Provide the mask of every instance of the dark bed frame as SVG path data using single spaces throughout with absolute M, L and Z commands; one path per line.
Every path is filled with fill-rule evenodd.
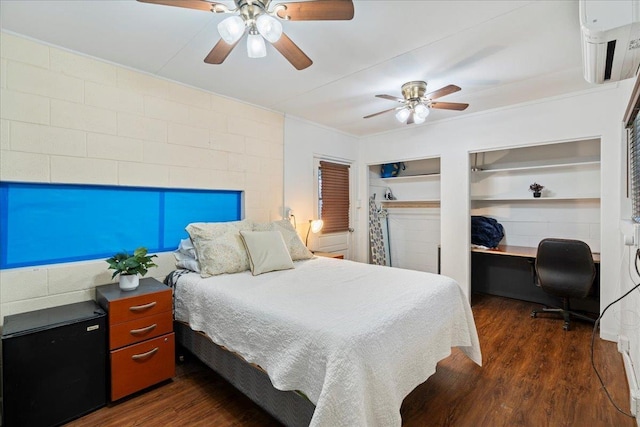
M 309 425 L 316 406 L 302 394 L 296 391 L 282 391 L 274 388 L 266 372 L 258 366 L 247 362 L 240 356 L 214 343 L 202 332 L 193 331 L 187 324 L 174 320 L 174 330 L 176 334 L 176 341 L 257 404 L 286 426 L 291 427 L 300 427 Z

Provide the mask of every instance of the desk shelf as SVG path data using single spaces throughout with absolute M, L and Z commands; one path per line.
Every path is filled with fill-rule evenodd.
M 471 250 L 473 252 L 516 257 L 535 258 L 537 254 L 537 247 L 520 246 L 512 245 L 500 245 L 494 249 L 487 249 L 475 247 L 472 247 Z M 600 263 L 600 253 L 594 252 L 593 257 L 595 263 Z
M 499 246 L 498 250 L 487 250 L 475 248 L 471 249 L 471 292 L 494 295 L 552 306 L 562 306 L 560 299 L 543 291 L 535 282 L 534 267 L 537 248 L 505 245 Z M 599 254 L 593 253 L 596 264 L 596 277 L 592 291 L 586 299 L 571 299 L 571 304 L 574 309 L 590 312 L 596 315 L 600 313 L 599 298 L 599 284 L 600 258 Z

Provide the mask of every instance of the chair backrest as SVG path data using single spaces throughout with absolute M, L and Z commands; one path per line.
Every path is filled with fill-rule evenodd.
M 591 289 L 596 273 L 592 252 L 587 244 L 578 240 L 549 238 L 541 241 L 538 246 L 535 267 L 540 285 L 544 291 L 557 296 L 571 298 L 583 298 L 587 296 Z

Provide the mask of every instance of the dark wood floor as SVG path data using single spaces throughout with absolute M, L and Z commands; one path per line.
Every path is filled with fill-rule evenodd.
M 562 321 L 529 317 L 530 310 L 538 305 L 497 297 L 477 296 L 472 303 L 483 354 L 483 367 L 478 367 L 457 350 L 438 364 L 437 372 L 408 396 L 401 409 L 404 426 L 474 426 L 544 426 L 635 427 L 635 420 L 619 414 L 608 401 L 591 367 L 590 354 L 591 324 L 575 322 L 569 332 L 562 331 Z M 189 356 L 177 369 L 177 376 L 172 380 L 113 405 L 108 406 L 73 422 L 68 426 L 279 426 L 276 421 L 218 376 Z M 622 408 L 628 410 L 628 390 L 621 357 L 615 344 L 596 339 L 596 363 L 612 395 Z

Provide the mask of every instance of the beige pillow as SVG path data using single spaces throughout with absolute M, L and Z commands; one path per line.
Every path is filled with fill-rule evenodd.
M 289 220 L 284 219 L 284 220 L 261 224 L 254 224 L 253 231 L 280 231 L 283 237 L 283 239 L 293 261 L 308 259 L 312 258 L 313 255 L 304 244 L 297 233 L 295 229 Z
M 247 252 L 252 273 L 255 276 L 263 273 L 294 268 L 294 265 L 285 244 L 281 233 L 277 231 L 240 231 L 241 237 Z
M 254 224 L 248 220 L 214 223 L 191 223 L 186 227 L 197 253 L 197 258 L 200 265 L 200 273 L 203 278 L 215 275 L 245 271 L 249 269 L 249 260 L 240 235 L 240 230 L 251 231 Z

